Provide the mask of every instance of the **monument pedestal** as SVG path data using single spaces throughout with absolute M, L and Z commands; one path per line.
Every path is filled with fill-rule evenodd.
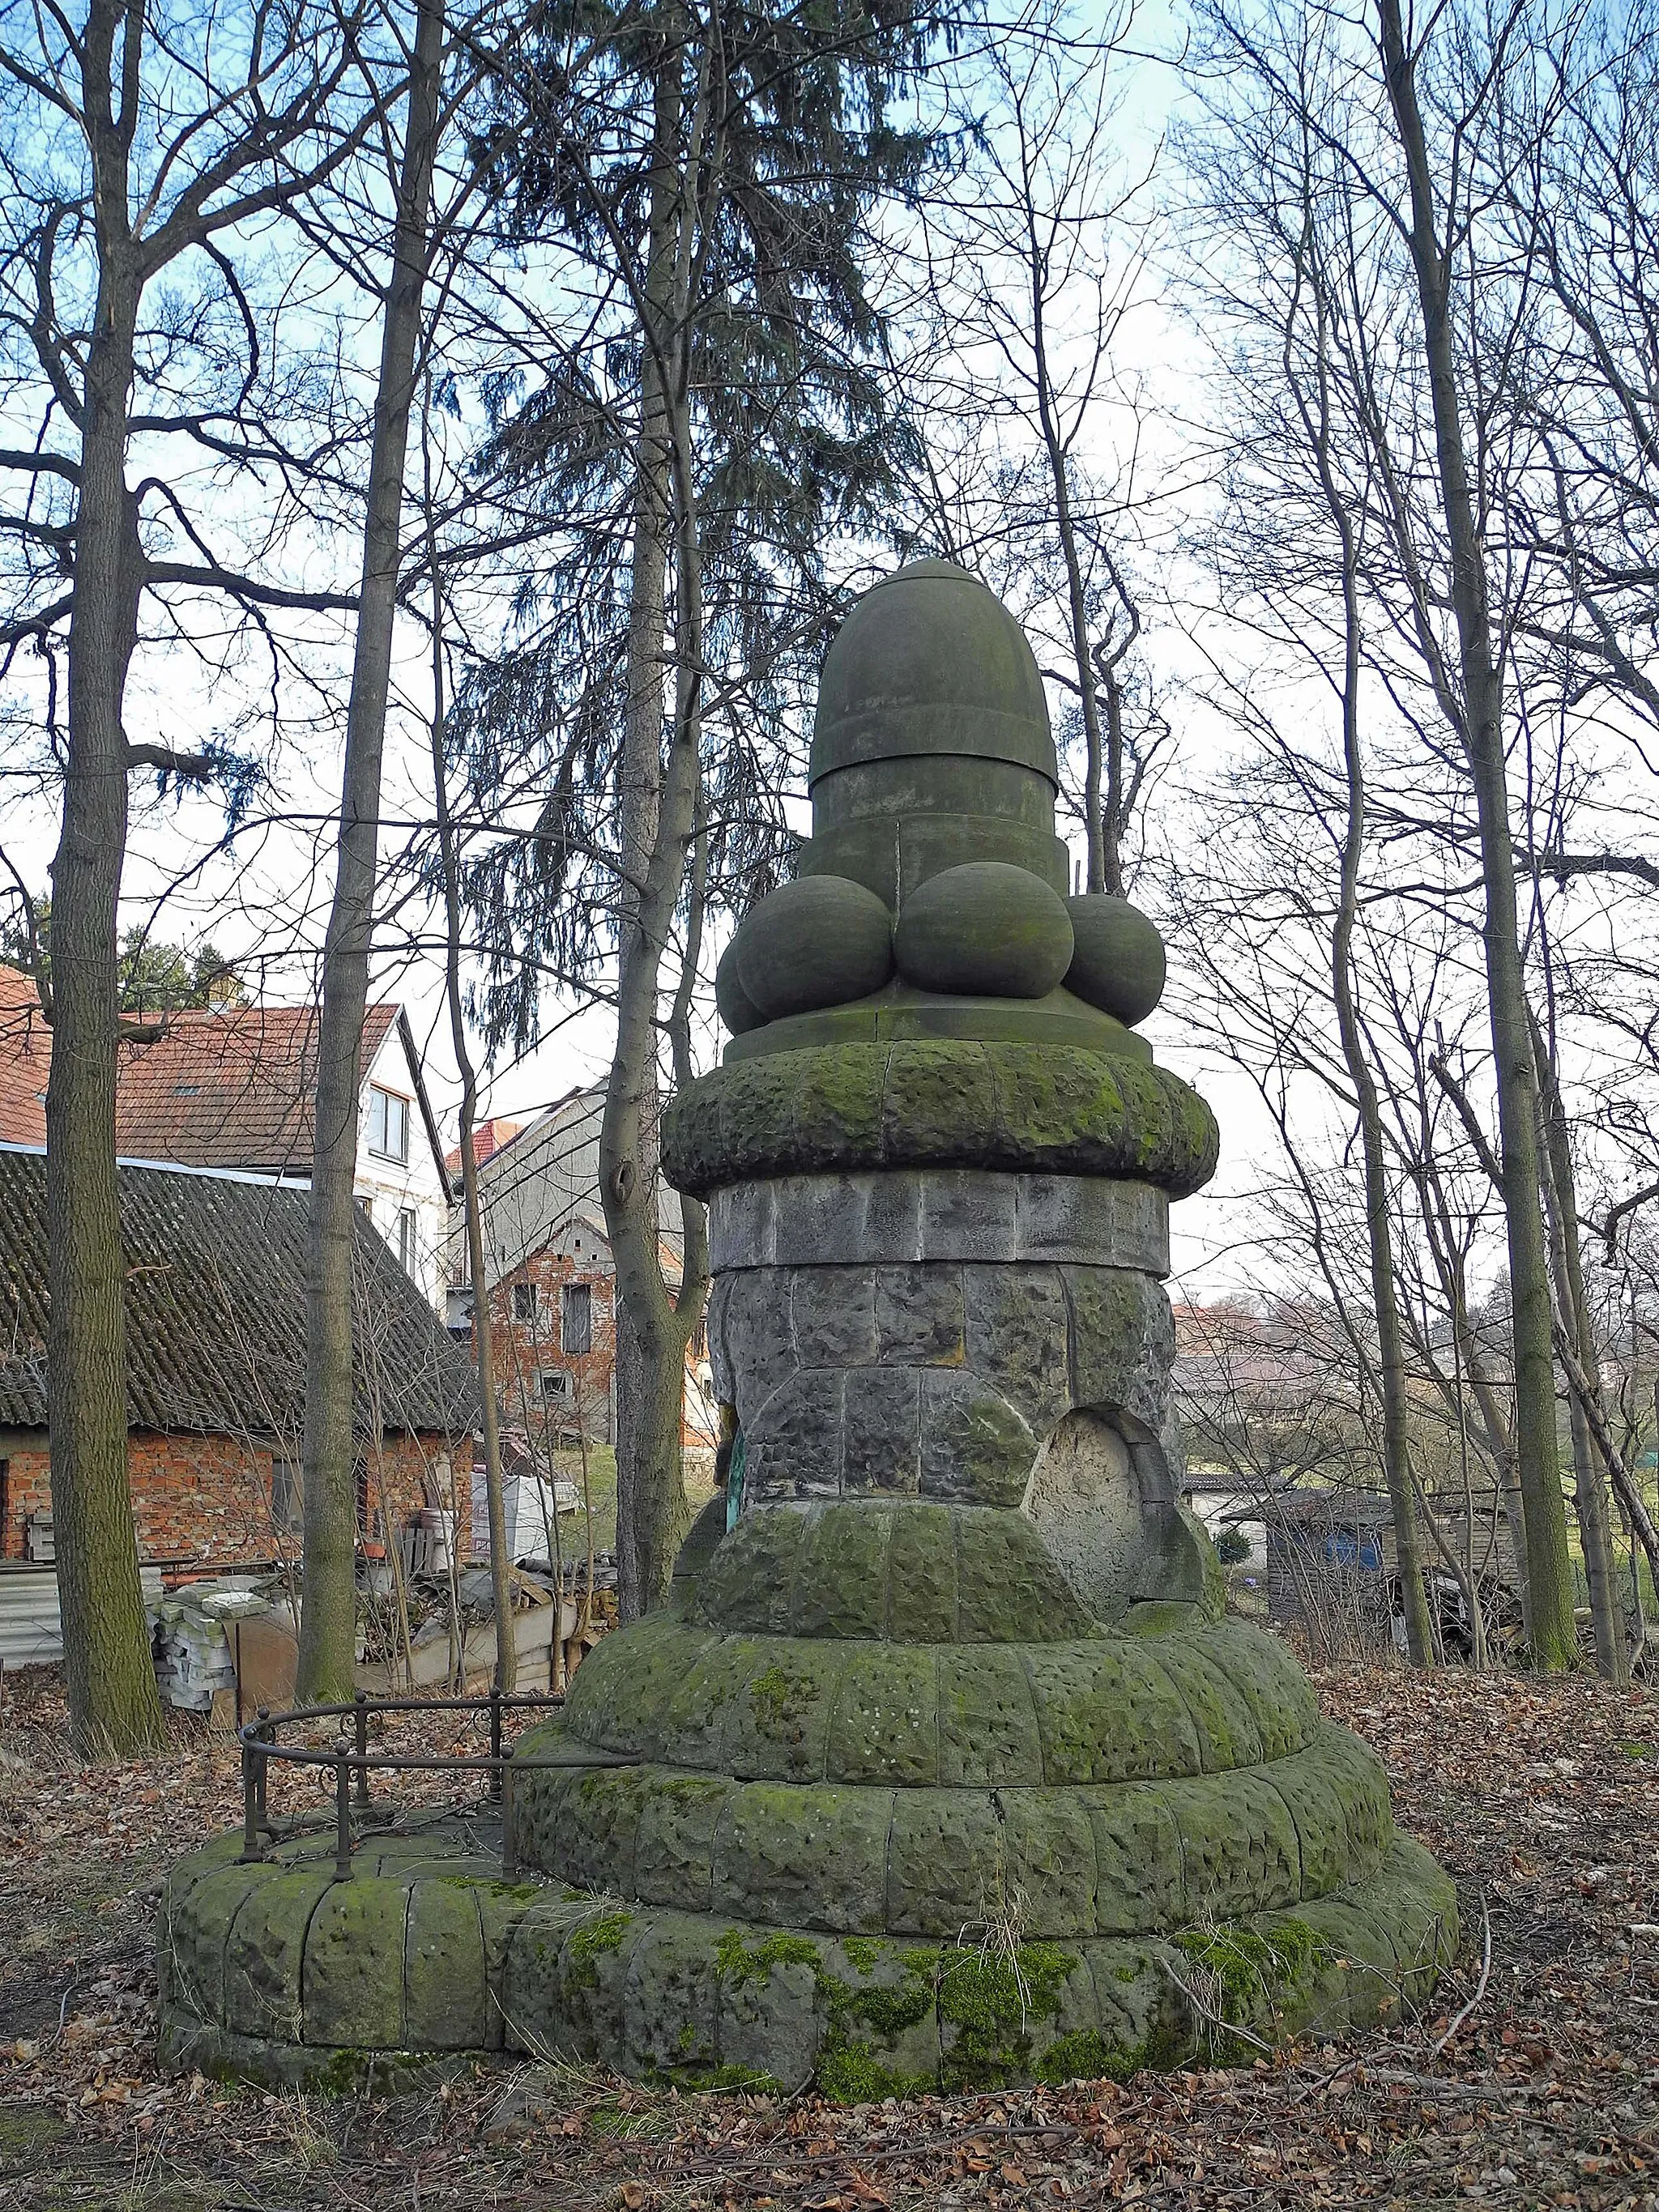
M 163 1908 L 164 2023 L 174 2055 L 252 2070 L 369 2069 L 389 2051 L 526 2051 L 688 2083 L 762 2081 L 852 2098 L 1111 2074 L 1252 2052 L 1298 2031 L 1340 2029 L 1425 2000 L 1456 1939 L 1453 1886 L 1424 1850 L 1394 1831 L 1382 1769 L 1353 1735 L 1327 1723 L 1288 1649 L 1222 1612 L 1222 1577 L 1207 1537 L 1181 1504 L 1167 1273 L 1168 1208 L 1213 1172 L 1218 1138 L 1207 1107 L 1133 1035 L 1163 985 L 1158 933 L 1121 899 L 1066 898 L 1066 854 L 1054 836 L 1054 762 L 1036 665 L 1017 624 L 960 570 L 922 562 L 866 595 L 827 661 L 812 763 L 815 828 L 799 877 L 746 915 L 720 965 L 726 1063 L 670 1102 L 661 1146 L 667 1178 L 710 1209 L 710 1366 L 736 1434 L 726 1487 L 687 1539 L 666 1607 L 604 1639 L 575 1674 L 565 1711 L 522 1739 L 511 1793 L 521 1883 L 487 1880 L 463 1835 L 386 1849 L 376 1870 L 331 1886 L 313 1846 L 289 1846 L 278 1867 L 228 1867 L 216 1845 L 174 1873 Z

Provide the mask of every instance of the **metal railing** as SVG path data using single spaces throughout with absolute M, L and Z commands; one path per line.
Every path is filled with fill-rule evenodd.
M 512 1880 L 519 1871 L 514 1816 L 514 1776 L 516 1771 L 626 1765 L 637 1763 L 635 1754 L 584 1752 L 582 1756 L 515 1762 L 515 1746 L 503 1742 L 503 1716 L 515 1711 L 553 1711 L 563 1707 L 563 1692 L 506 1694 L 493 1687 L 486 1697 L 439 1698 L 374 1697 L 360 1691 L 350 1703 L 325 1704 L 275 1712 L 260 1706 L 255 1719 L 240 1729 L 243 1791 L 243 1864 L 265 1860 L 264 1839 L 282 1840 L 266 1812 L 268 1773 L 270 1761 L 332 1769 L 335 1807 L 335 1880 L 351 1880 L 355 1816 L 363 1826 L 373 1810 L 369 1785 L 370 1772 L 413 1770 L 488 1773 L 488 1799 L 501 1808 L 502 1878 Z M 447 1754 L 369 1747 L 370 1715 L 410 1711 L 427 1713 L 489 1712 L 489 1752 Z M 352 1734 L 342 1729 L 331 1747 L 281 1741 L 278 1729 L 349 1719 Z

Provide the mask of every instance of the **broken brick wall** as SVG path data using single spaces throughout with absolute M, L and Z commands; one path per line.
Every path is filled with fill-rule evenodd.
M 227 1569 L 297 1558 L 300 1549 L 298 1452 L 224 1435 L 140 1431 L 129 1437 L 128 1465 L 140 1557 Z M 369 1444 L 359 1474 L 359 1518 L 364 1534 L 379 1542 L 395 1535 L 416 1510 L 434 1503 L 456 1512 L 463 1553 L 470 1528 L 471 1440 L 393 1434 Z M 44 1437 L 0 1445 L 0 1559 L 26 1559 L 29 1521 L 51 1515 L 49 1453 Z

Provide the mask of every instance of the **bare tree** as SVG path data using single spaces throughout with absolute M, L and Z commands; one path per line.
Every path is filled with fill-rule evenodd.
M 429 211 L 439 147 L 446 15 L 442 0 L 417 0 L 403 141 L 396 159 L 394 216 L 368 466 L 355 649 L 348 710 L 334 889 L 324 953 L 312 1179 L 305 1470 L 305 1598 L 298 1693 L 314 1701 L 349 1694 L 355 1642 L 356 1534 L 351 1425 L 352 1346 L 350 1273 L 362 1047 L 376 885 L 380 788 L 394 623 L 402 571 L 401 526 L 409 429 L 417 387 L 417 355 L 431 244 Z
M 1412 44 L 1395 0 L 1380 0 L 1376 17 L 1362 28 L 1322 5 L 1247 13 L 1218 3 L 1206 11 L 1214 107 L 1237 155 L 1248 146 L 1267 168 L 1255 236 L 1284 268 L 1310 217 L 1297 174 L 1314 169 L 1314 216 L 1328 234 L 1343 319 L 1343 399 L 1348 436 L 1376 477 L 1375 530 L 1361 556 L 1384 637 L 1376 664 L 1401 708 L 1437 720 L 1455 753 L 1417 722 L 1435 759 L 1459 763 L 1474 814 L 1473 841 L 1480 864 L 1480 921 L 1510 1285 L 1516 1456 L 1525 1517 L 1534 1653 L 1545 1667 L 1576 1663 L 1572 1591 L 1555 1435 L 1555 1375 L 1538 1116 L 1516 868 L 1504 682 L 1514 617 L 1497 480 L 1519 464 L 1504 428 L 1515 410 L 1502 366 L 1526 309 L 1526 277 L 1488 252 L 1488 238 L 1467 216 L 1471 142 L 1492 125 L 1494 84 L 1547 44 L 1547 27 L 1513 12 L 1486 39 L 1472 13 L 1441 17 Z M 1509 596 L 1493 614 L 1493 570 Z M 1249 179 L 1231 198 L 1241 210 L 1253 197 Z
M 0 271 L 13 410 L 35 415 L 33 441 L 0 455 L 23 494 L 0 530 L 13 556 L 14 610 L 0 628 L 9 669 L 27 641 L 46 671 L 45 725 L 61 750 L 63 830 L 53 869 L 52 1063 L 47 1103 L 52 1275 L 50 1341 L 54 1507 L 71 1715 L 78 1733 L 125 1745 L 155 1739 L 161 1719 L 148 1653 L 126 1480 L 122 1267 L 114 1169 L 117 918 L 133 773 L 153 771 L 166 788 L 222 783 L 236 805 L 246 766 L 219 747 L 185 751 L 129 728 L 128 684 L 147 612 L 171 623 L 191 598 L 219 593 L 241 617 L 344 607 L 348 597 L 240 569 L 216 553 L 212 501 L 187 497 L 181 453 L 245 493 L 256 471 L 297 463 L 263 419 L 270 389 L 256 290 L 269 225 L 319 185 L 350 155 L 364 122 L 348 91 L 356 18 L 304 3 L 276 18 L 229 19 L 211 1 L 161 25 L 143 9 L 94 0 L 77 27 L 58 12 L 9 16 L 0 59 L 9 89 Z M 56 680 L 60 658 L 67 675 L 61 724 Z
M 1126 847 L 1171 729 L 1152 702 L 1149 671 L 1137 661 L 1144 615 L 1124 558 L 1124 542 L 1141 526 L 1139 444 L 1144 400 L 1119 367 L 1144 288 L 1150 171 L 1128 168 L 1121 154 L 1133 11 L 1127 8 L 1083 30 L 1070 27 L 1065 8 L 1045 5 L 973 58 L 966 92 L 977 149 L 968 175 L 928 204 L 926 279 L 929 311 L 905 381 L 925 456 L 923 535 L 948 556 L 984 571 L 1011 595 L 1038 641 L 1043 674 L 1063 695 L 1083 757 L 1080 802 L 1086 890 L 1124 896 Z

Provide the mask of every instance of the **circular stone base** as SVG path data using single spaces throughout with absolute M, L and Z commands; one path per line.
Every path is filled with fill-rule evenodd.
M 1419 1845 L 1397 1838 L 1369 1877 L 1296 1908 L 1159 1935 L 1080 1942 L 1022 1941 L 1012 1924 L 950 1942 L 803 1932 L 624 1903 L 543 1880 L 501 1882 L 480 1856 L 481 1822 L 455 1816 L 410 1833 L 365 1838 L 348 1882 L 334 1880 L 332 1834 L 312 1833 L 276 1844 L 264 1862 L 241 1863 L 239 1836 L 222 1836 L 174 1867 L 163 1896 L 159 1930 L 163 2062 L 281 2085 L 336 2090 L 413 2088 L 471 2063 L 555 2055 L 690 2087 L 817 2085 L 838 2100 L 1131 2074 L 1143 2066 L 1237 2058 L 1291 2034 L 1368 2023 L 1424 1999 L 1455 1942 L 1452 1884 Z

